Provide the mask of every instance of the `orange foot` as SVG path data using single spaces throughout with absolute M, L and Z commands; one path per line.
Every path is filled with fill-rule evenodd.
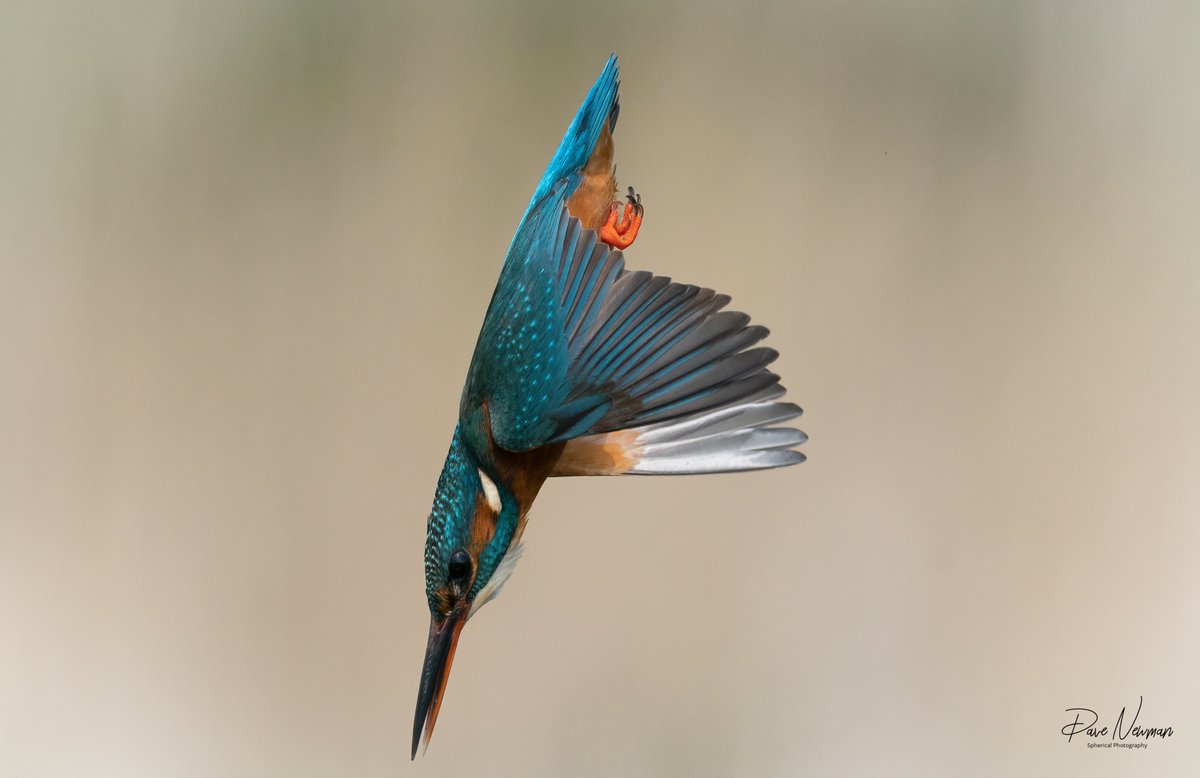
M 626 249 L 634 242 L 642 222 L 644 211 L 639 195 L 635 193 L 633 187 L 628 187 L 627 204 L 614 202 L 609 216 L 606 222 L 599 231 L 599 236 L 601 240 L 616 249 Z

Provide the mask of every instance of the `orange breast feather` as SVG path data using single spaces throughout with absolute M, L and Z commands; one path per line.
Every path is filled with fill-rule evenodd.
M 584 168 L 582 180 L 574 194 L 568 199 L 567 204 L 570 213 L 579 219 L 586 229 L 599 230 L 605 223 L 611 211 L 617 186 L 613 163 L 614 149 L 613 136 L 607 125 L 602 131 L 593 152 Z

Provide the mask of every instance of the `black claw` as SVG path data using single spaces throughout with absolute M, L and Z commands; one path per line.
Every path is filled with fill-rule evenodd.
M 633 187 L 629 185 L 626 197 L 630 206 L 634 209 L 635 213 L 640 215 L 643 211 L 640 194 L 635 192 Z

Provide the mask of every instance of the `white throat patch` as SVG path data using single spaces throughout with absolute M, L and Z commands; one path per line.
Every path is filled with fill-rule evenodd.
M 498 489 L 495 484 L 482 468 L 478 468 L 478 473 L 483 489 L 488 506 L 497 514 L 501 513 L 502 503 Z
M 519 538 L 514 538 L 507 551 L 490 579 L 476 597 L 468 614 L 468 619 L 474 616 L 479 609 L 497 595 L 511 575 L 523 551 L 523 544 Z

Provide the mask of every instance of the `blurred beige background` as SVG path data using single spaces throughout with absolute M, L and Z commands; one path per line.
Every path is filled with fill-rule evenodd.
M 239 3 L 4 3 L 0 9 L 0 768 L 3 776 L 304 776 L 1187 775 L 1200 759 L 1200 523 L 1200 226 L 1200 14 L 1194 4 L 1070 3 L 557 4 Z M 425 523 L 473 343 L 506 246 L 534 184 L 611 49 L 623 57 L 623 111 L 617 141 L 621 179 L 642 191 L 649 216 L 628 263 L 722 290 L 771 329 L 784 381 L 805 410 L 809 463 L 787 471 L 703 478 L 554 480 L 536 505 L 525 558 L 503 595 L 467 627 L 430 754 L 410 764 L 407 749 L 427 625 L 421 558 Z M 1107 720 L 1142 696 L 1142 724 L 1173 726 L 1177 735 L 1140 753 L 1093 750 L 1059 735 L 1068 707 L 1094 707 Z

